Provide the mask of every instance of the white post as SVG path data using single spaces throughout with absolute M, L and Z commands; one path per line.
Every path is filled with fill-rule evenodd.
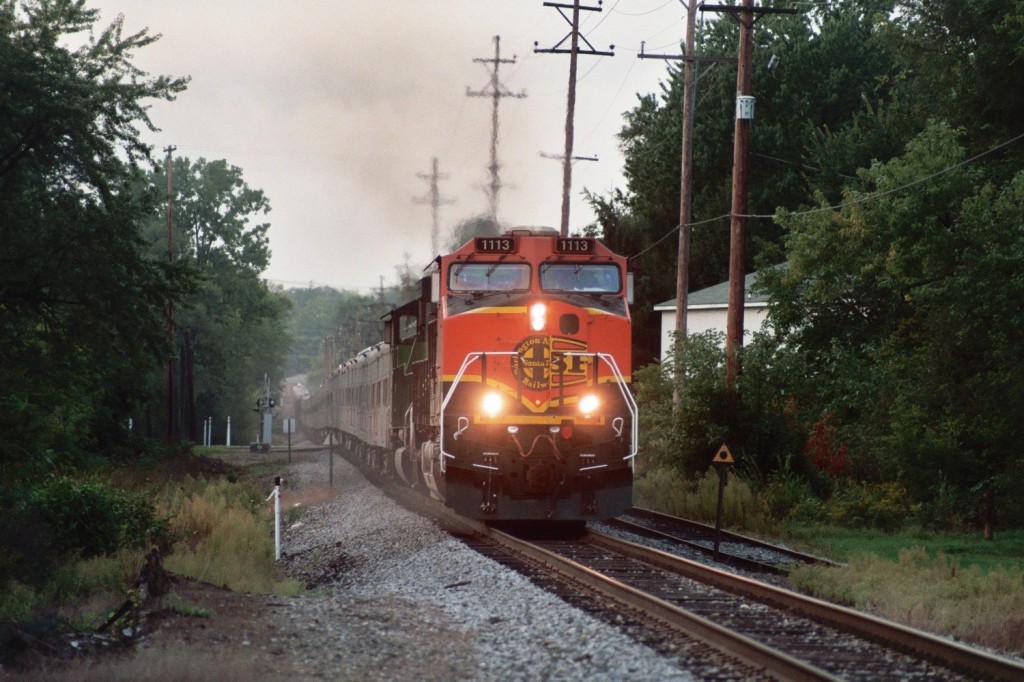
M 281 554 L 281 524 L 280 501 L 280 477 L 275 478 L 275 560 L 279 561 Z
M 281 540 L 280 533 L 281 529 L 280 508 L 280 491 L 281 479 L 279 475 L 275 480 L 274 490 L 266 500 L 274 499 L 275 523 L 275 560 L 279 562 L 281 554 Z
M 227 418 L 226 442 L 226 446 L 230 448 L 231 442 L 231 418 L 229 415 Z

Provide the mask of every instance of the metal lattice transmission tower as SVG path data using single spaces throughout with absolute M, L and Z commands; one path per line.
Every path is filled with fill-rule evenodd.
M 492 221 L 497 225 L 498 201 L 499 192 L 502 185 L 499 176 L 499 165 L 497 157 L 498 133 L 498 111 L 500 99 L 504 97 L 524 98 L 527 96 L 525 91 L 514 93 L 506 89 L 499 81 L 499 68 L 501 64 L 513 64 L 517 61 L 515 55 L 510 59 L 503 59 L 500 55 L 500 36 L 494 36 L 495 53 L 493 58 L 475 58 L 472 62 L 490 65 L 491 77 L 489 84 L 479 91 L 472 91 L 467 87 L 467 96 L 474 97 L 490 97 L 492 101 L 492 127 L 490 151 L 490 182 L 487 188 L 489 203 L 489 213 Z
M 428 194 L 424 197 L 414 198 L 415 203 L 431 204 L 432 214 L 431 245 L 431 257 L 438 255 L 440 251 L 439 238 L 439 206 L 445 204 L 452 204 L 455 200 L 442 199 L 439 192 L 438 181 L 449 178 L 448 174 L 439 174 L 437 157 L 432 157 L 432 169 L 430 173 L 418 173 L 417 177 L 426 180 L 429 184 Z

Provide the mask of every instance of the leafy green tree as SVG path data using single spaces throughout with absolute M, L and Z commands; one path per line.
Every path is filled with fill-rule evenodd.
M 1020 133 L 1020 122 L 1024 106 L 1024 83 L 1019 76 L 1021 61 L 1024 56 L 1024 0 L 900 0 L 897 30 L 891 40 L 914 67 L 916 77 L 910 82 L 913 97 L 927 116 L 938 116 L 955 126 L 963 128 L 963 139 L 969 149 L 980 151 L 1004 142 Z M 994 173 L 998 161 L 999 182 L 1005 182 L 1021 168 L 1024 150 L 1018 145 L 1005 148 L 989 162 Z
M 738 404 L 732 390 L 726 388 L 724 338 L 721 333 L 706 332 L 675 341 L 669 361 L 663 365 L 651 364 L 638 372 L 637 398 L 641 405 L 641 436 L 645 462 L 695 476 L 705 472 L 722 443 L 727 444 L 747 480 L 764 482 L 781 469 L 800 473 L 822 488 L 827 486 L 815 473 L 802 452 L 807 436 L 805 426 L 793 418 L 789 396 L 793 385 L 803 376 L 802 356 L 785 347 L 778 348 L 765 336 L 759 335 L 742 349 L 745 370 L 740 379 L 744 401 Z M 673 383 L 678 383 L 680 409 L 674 409 Z
M 883 0 L 847 0 L 820 4 L 796 15 L 769 15 L 757 22 L 753 80 L 757 109 L 751 137 L 748 203 L 750 214 L 772 215 L 779 206 L 796 207 L 811 202 L 817 192 L 837 201 L 858 167 L 896 155 L 904 142 L 918 130 L 900 107 L 893 106 L 902 67 L 885 37 L 891 3 Z M 629 254 L 638 254 L 637 325 L 657 325 L 652 306 L 674 295 L 679 211 L 682 68 L 672 64 L 660 93 L 644 95 L 627 115 L 620 135 L 628 190 L 605 197 L 590 196 L 604 237 Z M 690 268 L 691 290 L 714 285 L 727 278 L 729 252 L 728 215 L 730 208 L 735 97 L 735 66 L 718 64 L 699 68 L 695 118 L 693 174 L 694 204 Z M 699 53 L 727 57 L 736 54 L 737 26 L 730 18 L 714 20 L 699 40 Z M 772 219 L 751 219 L 747 271 L 761 250 L 781 240 L 782 230 Z M 637 329 L 635 336 L 649 358 L 656 354 L 657 331 Z
M 1001 186 L 987 180 L 985 166 L 964 163 L 966 154 L 959 142 L 961 132 L 935 122 L 911 143 L 902 157 L 861 172 L 866 188 L 876 193 L 850 192 L 841 210 L 780 215 L 789 232 L 785 245 L 790 268 L 766 274 L 765 282 L 772 296 L 771 320 L 782 342 L 804 354 L 809 372 L 803 390 L 793 395 L 801 411 L 813 417 L 833 415 L 841 438 L 849 447 L 855 475 L 868 480 L 902 480 L 921 501 L 952 488 L 966 501 L 983 488 L 1009 492 L 1022 456 L 1006 444 L 1018 442 L 1024 428 L 1017 416 L 1024 413 L 1024 382 L 1019 349 L 1024 341 L 1024 322 L 1018 312 L 1024 281 L 1016 274 L 1024 269 L 1024 243 L 1020 207 L 1024 192 L 1024 173 Z
M 222 160 L 191 160 L 182 156 L 173 160 L 173 241 L 176 261 L 192 266 L 200 277 L 200 286 L 174 314 L 185 398 L 182 404 L 183 435 L 195 441 L 199 422 L 210 415 L 219 429 L 230 415 L 237 430 L 244 433 L 256 426 L 251 406 L 262 391 L 266 374 L 275 387 L 282 377 L 284 362 L 291 340 L 283 326 L 284 315 L 289 306 L 287 298 L 270 290 L 260 276 L 269 263 L 268 223 L 261 220 L 271 209 L 263 191 L 247 186 L 241 169 Z M 166 222 L 162 207 L 152 213 L 150 228 L 154 254 L 166 252 Z M 155 167 L 148 180 L 154 191 L 167 187 L 165 168 Z
M 136 192 L 141 162 L 148 158 L 149 148 L 139 140 L 139 126 L 153 127 L 146 111 L 152 99 L 170 100 L 186 87 L 186 80 L 150 76 L 131 64 L 133 53 L 156 40 L 144 31 L 125 37 L 120 19 L 93 35 L 97 12 L 71 0 L 1 0 L 0 5 L 0 141 L 0 429 L 4 434 L 4 481 L 14 472 L 46 469 L 97 447 L 126 441 L 125 421 L 144 396 L 142 388 L 148 367 L 167 352 L 162 323 L 166 304 L 180 297 L 189 285 L 185 271 L 148 256 L 139 226 L 153 208 L 153 194 Z
M 312 287 L 301 289 L 292 289 L 285 292 L 291 302 L 287 320 L 288 330 L 294 341 L 286 370 L 287 375 L 296 375 L 308 372 L 314 365 L 323 363 L 323 340 L 336 326 L 338 309 L 344 293 L 329 287 Z
M 294 303 L 288 317 L 289 327 L 297 341 L 291 363 L 299 373 L 308 372 L 307 384 L 314 387 L 322 381 L 327 372 L 364 349 L 381 341 L 383 329 L 381 318 L 397 301 L 397 289 L 385 290 L 376 295 L 366 295 L 350 291 L 339 291 L 324 287 L 316 289 L 297 289 L 286 292 Z

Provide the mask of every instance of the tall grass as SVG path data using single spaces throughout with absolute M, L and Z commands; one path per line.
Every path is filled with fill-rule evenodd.
M 714 523 L 716 519 L 720 481 L 717 473 L 711 468 L 695 481 L 671 469 L 658 468 L 645 471 L 634 481 L 634 501 L 636 505 L 691 519 Z M 755 532 L 768 532 L 774 529 L 774 524 L 767 515 L 764 503 L 757 497 L 749 485 L 737 475 L 730 473 L 723 491 L 722 520 L 723 526 Z
M 48 582 L 39 587 L 28 586 L 15 580 L 9 581 L 0 592 L 0 622 L 29 622 L 40 613 L 54 606 L 58 607 L 60 615 L 87 629 L 100 623 L 109 609 L 124 601 L 129 587 L 137 576 L 142 563 L 142 550 L 122 549 L 111 555 L 71 560 L 59 568 Z
M 187 479 L 161 502 L 161 511 L 171 516 L 171 530 L 180 539 L 164 562 L 166 568 L 176 573 L 238 591 L 283 594 L 298 594 L 303 589 L 297 581 L 279 578 L 274 556 L 271 518 L 261 508 L 252 488 L 244 484 L 221 479 L 207 482 L 201 479 Z
M 952 636 L 1019 655 L 1024 654 L 1024 571 L 1018 566 L 997 566 L 986 572 L 974 565 L 965 568 L 945 555 L 930 557 L 924 548 L 914 547 L 900 552 L 898 560 L 893 561 L 866 554 L 854 556 L 844 567 L 832 568 L 802 566 L 795 569 L 789 579 L 796 588 L 818 597 L 837 601 L 922 629 Z

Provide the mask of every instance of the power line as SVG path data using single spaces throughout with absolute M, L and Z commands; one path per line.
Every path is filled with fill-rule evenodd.
M 787 217 L 795 217 L 831 211 L 836 211 L 848 206 L 857 205 L 894 194 L 923 183 L 978 160 L 1005 147 L 1024 139 L 1024 132 L 1006 141 L 998 144 L 969 158 L 951 165 L 941 170 L 891 189 L 869 194 L 856 199 L 849 200 L 841 204 L 798 211 L 787 212 Z M 651 245 L 629 257 L 631 261 L 638 259 L 656 247 L 680 229 L 680 225 L 676 225 Z M 688 227 L 694 227 L 731 218 L 730 214 L 724 214 L 719 216 L 696 222 L 689 223 Z M 741 217 L 755 219 L 775 219 L 775 214 L 746 214 Z

